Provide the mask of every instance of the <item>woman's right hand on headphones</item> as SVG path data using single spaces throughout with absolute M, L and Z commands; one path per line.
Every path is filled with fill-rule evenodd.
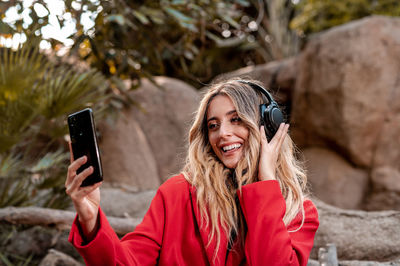
M 276 176 L 277 162 L 281 147 L 286 137 L 289 128 L 289 124 L 281 123 L 278 130 L 275 135 L 269 143 L 267 139 L 263 125 L 260 129 L 261 137 L 261 145 L 259 166 L 258 177 L 260 181 L 271 180 L 276 180 Z
M 98 223 L 98 212 L 100 204 L 100 191 L 99 187 L 103 183 L 101 182 L 85 187 L 80 187 L 84 179 L 93 173 L 93 167 L 91 166 L 85 169 L 85 170 L 78 174 L 76 172 L 81 166 L 85 164 L 87 160 L 86 155 L 74 161 L 71 145 L 69 142 L 70 152 L 70 159 L 71 163 L 68 168 L 67 178 L 65 184 L 66 192 L 72 200 L 74 207 L 77 212 L 79 221 L 84 235 L 87 241 L 89 241 L 96 235 Z

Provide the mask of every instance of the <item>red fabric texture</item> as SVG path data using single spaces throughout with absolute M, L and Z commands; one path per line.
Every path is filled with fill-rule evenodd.
M 200 228 L 200 214 L 196 203 L 195 190 L 184 178 L 182 174 L 171 178 L 161 185 L 152 201 L 150 208 L 144 217 L 142 223 L 137 226 L 133 232 L 127 234 L 120 241 L 100 208 L 99 213 L 99 229 L 94 239 L 86 245 L 79 231 L 79 222 L 76 217 L 70 233 L 69 240 L 83 257 L 87 265 L 280 265 L 306 265 L 319 223 L 317 210 L 310 200 L 304 201 L 305 217 L 304 223 L 300 229 L 294 232 L 301 224 L 302 218 L 300 213 L 286 228 L 282 220 L 285 212 L 285 201 L 282 195 L 277 181 L 262 181 L 243 186 L 242 192 L 239 196 L 241 206 L 247 225 L 247 232 L 244 250 L 235 250 L 227 252 L 227 236 L 222 233 L 219 250 L 215 259 L 213 255 L 216 244 L 215 238 L 207 247 L 209 228 Z

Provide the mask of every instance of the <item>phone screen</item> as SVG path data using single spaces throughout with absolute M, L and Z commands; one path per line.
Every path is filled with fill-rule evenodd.
M 94 167 L 93 173 L 84 180 L 81 186 L 88 186 L 103 180 L 102 176 L 102 172 L 101 163 L 94 122 L 92 109 L 91 111 L 90 107 L 75 113 L 68 116 L 68 123 L 72 147 L 74 159 L 75 160 L 85 155 L 87 156 L 87 162 L 77 170 L 77 174 L 81 173 L 84 170 L 90 166 Z

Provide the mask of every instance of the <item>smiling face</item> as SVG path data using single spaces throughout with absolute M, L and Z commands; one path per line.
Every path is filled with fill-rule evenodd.
M 207 117 L 208 138 L 213 150 L 216 155 L 225 166 L 229 168 L 235 168 L 242 157 L 244 153 L 244 148 L 249 135 L 249 131 L 239 117 L 231 99 L 225 95 L 216 95 L 211 101 L 208 108 Z

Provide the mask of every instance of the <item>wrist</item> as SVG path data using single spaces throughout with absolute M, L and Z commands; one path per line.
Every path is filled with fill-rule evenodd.
M 86 242 L 91 242 L 89 241 L 93 240 L 97 233 L 100 224 L 99 219 L 99 212 L 97 211 L 89 218 L 78 214 L 78 219 L 80 227 L 82 231 L 82 235 L 86 238 Z
M 81 219 L 81 218 L 78 214 L 78 220 L 80 225 L 81 231 L 82 229 L 82 234 L 87 242 L 89 242 L 94 239 L 96 235 L 99 228 L 99 222 L 98 215 L 93 217 L 92 219 L 86 220 Z
M 263 174 L 265 173 L 261 174 L 260 173 L 258 177 L 259 181 L 275 180 L 276 180 L 275 175 L 276 174 L 268 173 Z

